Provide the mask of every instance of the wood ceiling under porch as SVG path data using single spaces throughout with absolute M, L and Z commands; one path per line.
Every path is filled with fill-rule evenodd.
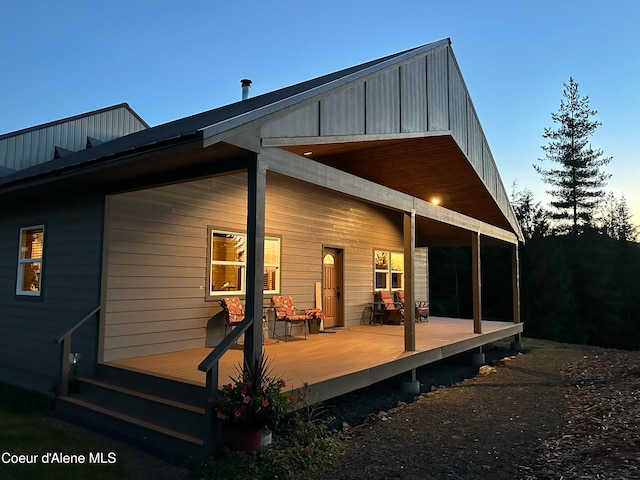
M 290 337 L 288 342 L 265 339 L 264 349 L 273 362 L 274 373 L 283 377 L 287 383 L 287 389 L 298 389 L 306 383 L 311 387 L 311 402 L 323 401 L 367 386 L 418 367 L 479 347 L 488 343 L 522 333 L 523 323 L 482 321 L 482 334 L 473 334 L 473 320 L 448 318 L 430 317 L 429 322 L 416 323 L 416 351 L 404 351 L 404 330 L 403 326 L 383 325 L 362 325 L 331 333 L 308 335 L 306 340 L 301 336 Z M 205 386 L 205 374 L 197 369 L 199 363 L 212 351 L 209 347 L 190 350 L 124 359 L 108 362 L 108 365 L 198 385 Z M 230 374 L 235 376 L 235 366 L 242 362 L 242 346 L 239 342 L 237 347 L 227 351 L 221 358 L 218 377 L 220 384 L 228 383 Z

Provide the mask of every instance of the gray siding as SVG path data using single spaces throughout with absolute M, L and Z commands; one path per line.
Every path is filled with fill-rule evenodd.
M 101 110 L 93 114 L 88 114 L 61 121 L 0 136 L 0 165 L 13 169 L 19 170 L 54 159 L 54 150 L 56 146 L 73 152 L 86 148 L 87 136 L 105 142 L 143 129 L 147 126 L 125 106 Z
M 264 138 L 285 137 L 343 136 L 427 132 L 450 132 L 453 137 L 505 215 L 513 225 L 517 225 L 508 198 L 456 60 L 450 47 L 442 47 L 430 51 L 409 61 L 361 79 L 328 96 L 316 100 L 298 109 L 290 110 L 263 126 L 261 133 Z
M 6 211 L 0 213 L 0 332 L 0 380 L 47 392 L 58 376 L 59 346 L 52 341 L 79 321 L 99 303 L 99 293 L 103 214 L 102 197 L 96 196 L 80 202 L 48 199 L 35 201 L 26 208 L 13 206 L 9 215 Z M 19 233 L 20 228 L 45 223 L 44 261 L 41 298 L 15 296 Z M 94 317 L 73 335 L 72 351 L 81 353 L 80 372 L 90 372 L 96 364 L 96 322 Z
M 216 302 L 205 302 L 207 226 L 233 231 L 246 231 L 246 174 L 238 173 L 203 180 L 114 196 L 109 199 L 107 289 L 105 343 L 105 360 L 214 345 L 219 342 L 224 330 L 221 318 L 208 320 L 221 310 Z M 314 284 L 322 280 L 322 246 L 344 247 L 344 287 L 345 321 L 347 325 L 359 324 L 373 295 L 373 249 L 402 250 L 402 219 L 401 214 L 381 211 L 370 205 L 270 173 L 267 184 L 266 229 L 268 235 L 280 236 L 282 240 L 281 292 L 294 297 L 297 307 L 306 308 L 314 305 Z M 426 251 L 417 255 L 425 269 L 419 275 L 418 288 L 426 294 Z

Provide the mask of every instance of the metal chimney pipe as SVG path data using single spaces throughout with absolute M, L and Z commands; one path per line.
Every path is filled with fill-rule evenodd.
M 246 100 L 249 96 L 250 89 L 252 81 L 249 79 L 243 79 L 241 80 L 242 92 L 242 100 Z

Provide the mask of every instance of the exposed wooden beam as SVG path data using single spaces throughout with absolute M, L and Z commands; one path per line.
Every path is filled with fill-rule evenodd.
M 367 202 L 403 212 L 415 210 L 416 215 L 450 225 L 467 231 L 481 234 L 507 243 L 514 244 L 518 242 L 516 235 L 512 232 L 494 226 L 473 218 L 430 203 L 332 167 L 291 153 L 277 148 L 264 148 L 261 155 L 268 164 L 268 169 L 272 171 L 357 198 Z
M 420 138 L 440 136 L 450 136 L 451 132 L 447 130 L 445 131 L 428 131 L 404 133 L 378 134 L 347 135 L 331 136 L 295 137 L 282 137 L 262 138 L 262 147 L 286 147 L 303 145 L 307 146 L 318 145 L 324 145 L 350 143 L 358 143 L 362 148 L 363 142 L 398 141 Z

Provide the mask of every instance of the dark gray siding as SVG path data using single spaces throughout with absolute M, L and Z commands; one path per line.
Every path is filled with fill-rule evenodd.
M 43 391 L 47 391 L 58 377 L 59 347 L 53 340 L 79 321 L 99 303 L 99 294 L 103 215 L 103 197 L 98 195 L 66 199 L 34 199 L 23 207 L 24 202 L 18 202 L 0 213 L 0 332 L 0 380 Z M 45 224 L 44 259 L 41 298 L 15 296 L 20 227 Z M 81 353 L 80 371 L 90 372 L 96 363 L 96 320 L 92 319 L 73 335 L 72 351 Z

